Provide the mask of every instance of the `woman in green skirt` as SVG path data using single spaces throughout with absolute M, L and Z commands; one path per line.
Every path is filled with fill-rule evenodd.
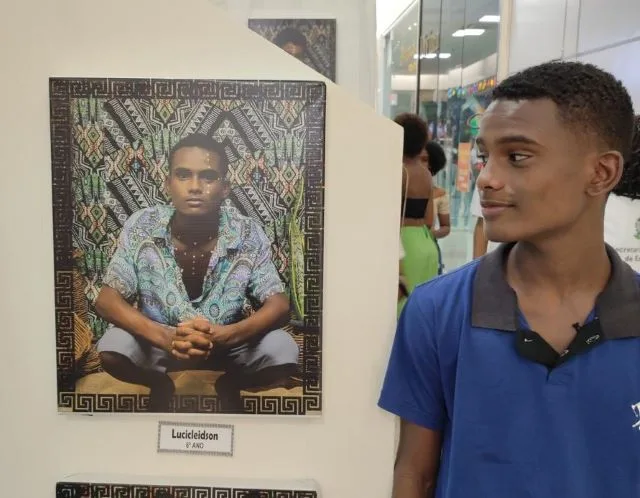
M 414 288 L 438 275 L 439 261 L 437 244 L 431 230 L 431 226 L 433 222 L 433 210 L 431 206 L 433 185 L 433 180 L 428 168 L 428 162 L 422 157 L 428 138 L 426 122 L 414 114 L 400 114 L 395 120 L 404 130 L 402 193 L 402 215 L 401 238 L 404 251 L 402 266 L 408 293 L 412 292 Z M 401 310 L 406 299 L 399 300 L 399 311 Z

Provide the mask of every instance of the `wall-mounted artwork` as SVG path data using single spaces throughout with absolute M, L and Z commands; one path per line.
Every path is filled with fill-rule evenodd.
M 56 498 L 90 498 L 99 497 L 128 498 L 318 498 L 318 492 L 312 489 L 299 490 L 287 489 L 270 489 L 247 487 L 226 487 L 152 485 L 112 484 L 100 484 L 64 482 L 56 484 Z
M 336 81 L 336 19 L 249 19 L 249 28 L 295 57 L 299 59 L 318 72 L 332 81 Z
M 319 82 L 51 78 L 50 83 L 58 406 L 63 412 L 171 412 L 294 415 L 318 414 L 321 409 L 321 361 L 324 182 L 325 86 Z

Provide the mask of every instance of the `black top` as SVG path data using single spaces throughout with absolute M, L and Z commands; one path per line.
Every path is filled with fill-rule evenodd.
M 406 198 L 406 201 L 404 217 L 411 219 L 420 219 L 424 218 L 429 198 Z

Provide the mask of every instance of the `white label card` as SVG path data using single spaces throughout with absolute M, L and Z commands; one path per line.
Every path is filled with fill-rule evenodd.
M 233 456 L 234 436 L 234 426 L 230 425 L 166 422 L 160 421 L 158 431 L 158 452 L 165 452 L 224 456 Z

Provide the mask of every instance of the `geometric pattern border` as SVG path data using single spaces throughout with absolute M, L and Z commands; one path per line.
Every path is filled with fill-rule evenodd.
M 167 486 L 145 485 L 69 483 L 64 482 L 56 484 L 56 498 L 317 498 L 319 494 L 315 491 L 283 490 L 267 490 L 251 489 L 190 486 Z
M 326 87 L 324 83 L 312 81 L 265 81 L 108 78 L 49 78 L 52 175 L 54 274 L 58 406 L 61 411 L 82 412 L 147 412 L 148 395 L 75 394 L 74 319 L 74 290 L 72 244 L 72 222 L 73 218 L 71 165 L 72 157 L 71 100 L 77 98 L 100 98 L 217 99 L 222 100 L 257 99 L 305 101 L 307 107 L 309 132 L 305 146 L 308 167 L 305 176 L 305 249 L 304 260 L 305 276 L 304 329 L 302 374 L 303 380 L 303 397 L 244 396 L 245 413 L 259 415 L 304 415 L 322 411 L 322 338 L 324 218 L 324 158 Z M 217 396 L 174 396 L 173 411 L 216 413 Z M 219 496 L 215 495 L 174 495 L 179 496 Z M 218 495 L 223 496 L 250 496 L 246 495 Z

